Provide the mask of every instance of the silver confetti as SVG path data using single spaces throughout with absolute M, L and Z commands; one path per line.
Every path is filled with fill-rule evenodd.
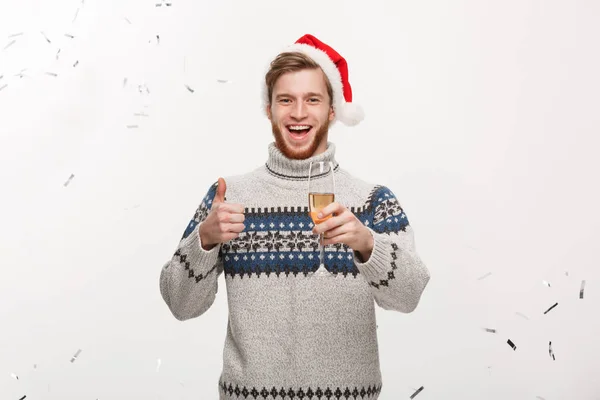
M 56 60 L 58 60 L 60 52 L 61 52 L 61 49 L 58 49 L 56 56 Z
M 551 287 L 550 283 L 544 280 L 543 283 L 545 285 L 550 288 Z
M 543 313 L 546 314 L 558 305 L 558 303 L 556 303 L 553 305 L 548 309 Z
M 565 271 L 565 275 L 568 276 L 569 276 L 569 275 L 568 271 Z
M 79 13 L 79 9 L 80 11 L 79 7 L 76 11 L 75 15 L 72 21 L 72 23 L 75 22 L 76 19 Z
M 127 17 L 123 18 L 126 19 L 124 20 L 130 24 L 131 24 L 131 22 Z
M 478 278 L 478 280 L 482 280 L 486 278 L 492 274 L 493 273 L 489 272 L 488 273 Z
M 189 91 L 192 93 L 194 93 L 194 88 L 193 90 L 190 86 L 186 85 L 185 86 L 188 90 Z
M 220 83 L 227 83 L 231 82 L 228 80 L 218 79 L 216 80 Z
M 157 365 L 156 372 L 159 372 L 159 369 L 161 365 L 161 359 L 159 359 L 161 358 L 157 359 Z
M 7 50 L 10 47 L 15 43 L 16 43 L 16 40 L 13 40 L 7 44 L 4 48 L 3 50 Z
M 550 358 L 551 356 L 553 360 L 555 360 L 555 356 L 552 348 L 552 343 L 550 340 L 549 345 L 549 352 Z
M 70 34 L 66 33 L 63 35 L 65 36 L 72 39 L 74 38 L 74 36 Z
M 14 379 L 19 380 L 18 376 L 16 374 L 12 373 L 11 372 L 11 377 Z
M 0 86 L 0 91 L 4 89 L 9 85 L 7 84 L 3 84 L 5 85 Z
M 138 128 L 138 125 L 127 125 L 127 128 L 130 129 Z
M 22 400 L 26 399 L 27 396 L 25 395 L 23 396 L 18 400 Z
M 142 112 L 140 113 L 134 113 L 134 116 L 146 117 L 150 116 L 147 114 Z
M 580 293 L 579 298 L 582 299 L 584 298 L 584 296 L 585 282 L 587 281 L 583 280 L 582 281 L 580 289 Z
M 540 396 L 536 396 L 536 399 L 540 400 L 544 400 L 546 399 Z
M 56 73 L 50 72 L 46 72 L 46 74 L 50 76 L 57 77 L 58 75 Z
M 525 315 L 519 312 L 516 312 L 517 315 L 521 316 L 521 317 L 526 319 L 529 320 L 529 318 Z
M 76 67 L 79 63 L 78 59 L 74 64 L 73 67 Z
M 49 44 L 51 44 L 51 42 L 45 34 L 46 33 L 42 32 L 41 33 Z
M 410 397 L 410 399 L 413 399 L 425 388 L 422 386 L 414 392 Z
M 123 87 L 125 87 L 127 85 L 128 79 L 126 76 L 123 81 Z
M 484 328 L 486 332 L 492 333 L 496 333 L 496 329 Z
M 22 36 L 23 34 L 23 32 L 19 32 L 19 33 L 9 35 L 8 37 L 9 39 L 15 37 Z
M 64 183 L 64 187 L 66 187 L 71 181 L 74 177 L 74 174 L 71 174 L 67 181 Z
M 70 362 L 73 363 L 77 358 L 81 352 L 83 350 L 79 349 L 77 351 L 71 359 Z

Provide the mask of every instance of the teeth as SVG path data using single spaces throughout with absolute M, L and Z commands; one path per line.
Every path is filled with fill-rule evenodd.
M 293 131 L 294 130 L 301 130 L 310 129 L 310 126 L 291 126 L 290 125 L 289 130 Z

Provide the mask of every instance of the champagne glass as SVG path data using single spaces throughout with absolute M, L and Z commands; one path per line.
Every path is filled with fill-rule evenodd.
M 308 180 L 308 196 L 310 217 L 315 225 L 319 224 L 331 218 L 332 214 L 320 219 L 317 217 L 318 213 L 328 205 L 335 201 L 335 183 L 333 162 L 319 161 L 317 162 L 310 162 Z M 324 247 L 323 242 L 325 233 L 321 233 L 319 242 L 320 254 L 320 266 L 314 275 L 318 277 L 327 277 L 332 275 L 325 267 Z

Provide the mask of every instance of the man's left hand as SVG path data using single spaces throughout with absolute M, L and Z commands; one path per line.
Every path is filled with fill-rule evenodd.
M 369 258 L 374 245 L 374 240 L 372 235 L 368 228 L 350 211 L 345 207 L 337 202 L 333 202 L 324 208 L 318 217 L 319 219 L 332 215 L 329 219 L 317 225 L 313 229 L 313 234 L 319 234 L 324 232 L 324 245 L 339 243 L 345 244 L 355 251 L 359 253 L 364 261 Z

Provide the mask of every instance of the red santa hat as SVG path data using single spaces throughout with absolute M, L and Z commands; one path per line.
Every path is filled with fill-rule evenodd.
M 364 112 L 360 106 L 352 102 L 352 90 L 348 78 L 348 68 L 346 60 L 332 48 L 312 35 L 306 34 L 299 39 L 292 45 L 287 47 L 284 51 L 289 52 L 300 52 L 306 55 L 316 62 L 322 69 L 331 84 L 333 91 L 333 97 L 332 101 L 336 119 L 349 126 L 355 126 L 364 119 Z M 270 102 L 268 95 L 268 89 L 265 84 L 263 87 L 263 95 L 264 111 Z

